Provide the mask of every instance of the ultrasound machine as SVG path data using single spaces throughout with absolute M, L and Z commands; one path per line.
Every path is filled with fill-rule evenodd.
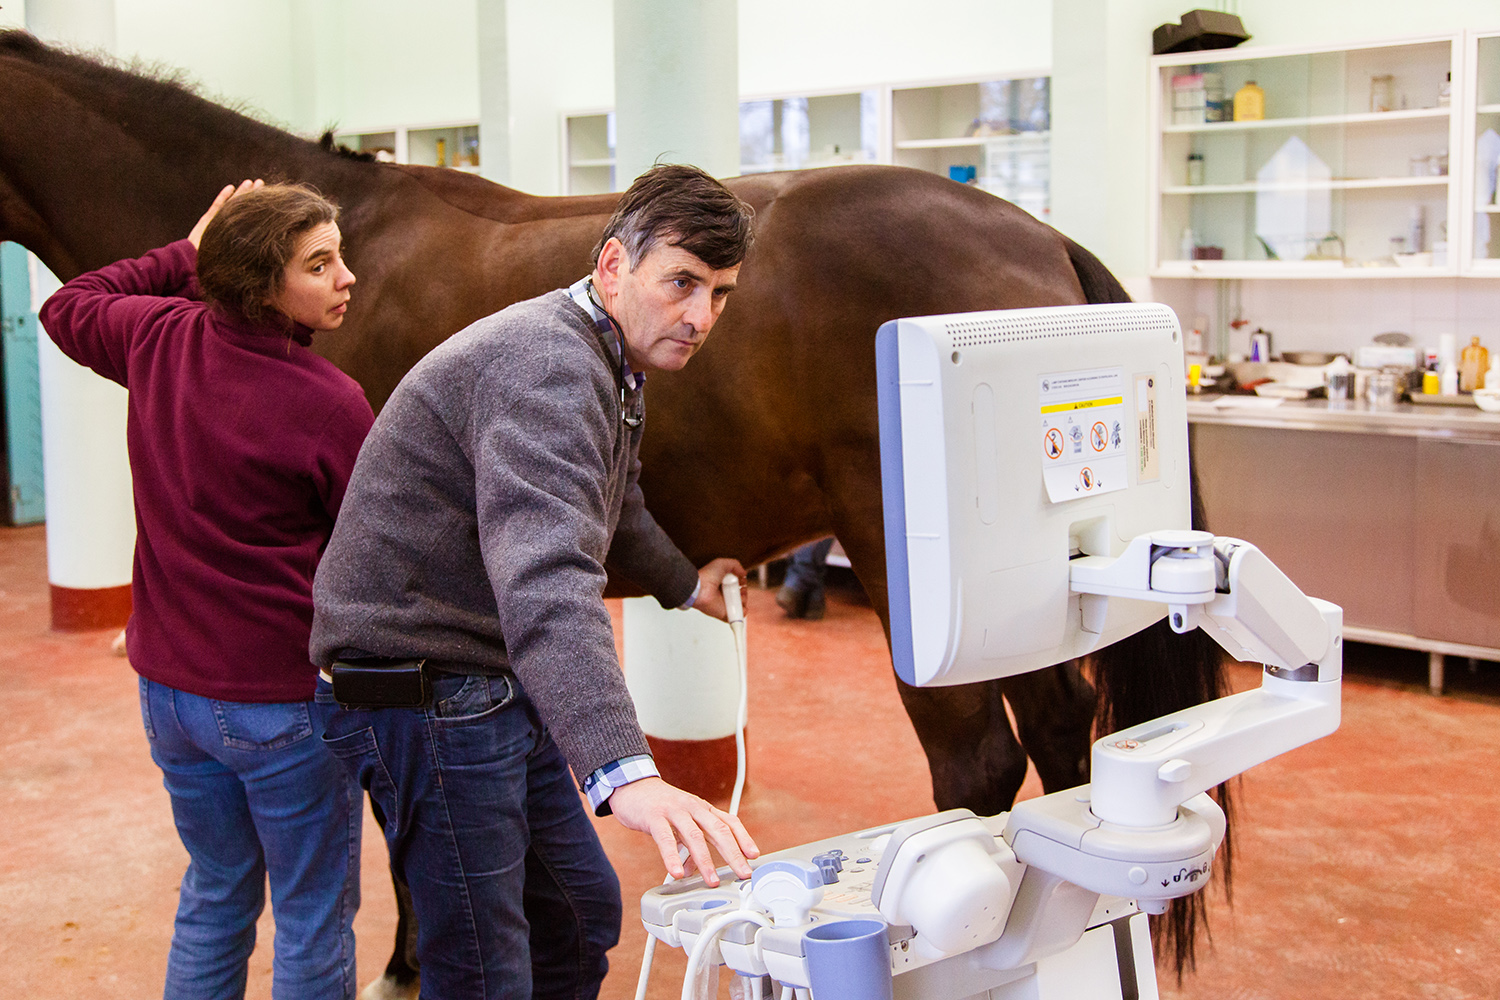
M 1113 304 L 944 315 L 891 321 L 877 334 L 881 455 L 893 659 L 899 676 L 912 685 L 947 685 L 1001 678 L 1089 654 L 1165 618 L 1176 633 L 1202 628 L 1237 660 L 1264 663 L 1261 686 L 1104 736 L 1092 746 L 1092 784 L 1028 800 L 992 818 L 957 809 L 864 830 L 762 856 L 751 879 L 708 888 L 698 876 L 653 888 L 641 900 L 642 923 L 656 940 L 690 953 L 684 1000 L 690 1000 L 719 965 L 735 972 L 731 995 L 758 1000 L 1157 1000 L 1147 916 L 1207 885 L 1226 820 L 1208 790 L 1259 763 L 1335 731 L 1340 719 L 1342 611 L 1331 603 L 1307 597 L 1252 543 L 1191 529 L 1183 346 L 1176 316 L 1162 304 Z

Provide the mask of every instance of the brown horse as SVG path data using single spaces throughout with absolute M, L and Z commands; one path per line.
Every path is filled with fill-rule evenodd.
M 753 566 L 825 534 L 836 533 L 883 623 L 887 606 L 879 474 L 873 336 L 880 323 L 899 316 L 1125 300 L 1122 288 L 1091 254 L 1016 207 L 980 191 L 920 171 L 870 166 L 741 178 L 727 183 L 757 210 L 757 242 L 717 332 L 687 370 L 652 377 L 650 421 L 642 450 L 642 488 L 661 525 L 696 564 L 727 555 Z M 372 163 L 305 140 L 204 101 L 185 88 L 49 49 L 22 32 L 0 33 L 0 239 L 18 240 L 65 279 L 182 237 L 222 184 L 253 176 L 308 182 L 341 204 L 348 258 L 360 281 L 342 332 L 317 347 L 362 384 L 377 410 L 410 366 L 451 333 L 507 304 L 567 285 L 590 269 L 589 253 L 617 197 L 546 198 L 529 196 L 460 172 Z M 1075 664 L 996 682 L 941 689 L 899 689 L 929 762 L 937 805 L 993 814 L 1010 808 L 1030 754 L 1048 791 L 1085 783 L 1095 694 Z M 1168 644 L 1143 659 L 1140 644 L 1119 644 L 1096 659 L 1110 724 L 1129 724 L 1218 695 L 1218 658 Z M 1019 721 L 1019 743 L 1007 720 L 1003 700 L 1009 700 Z M 1151 662 L 1149 682 L 1134 666 Z

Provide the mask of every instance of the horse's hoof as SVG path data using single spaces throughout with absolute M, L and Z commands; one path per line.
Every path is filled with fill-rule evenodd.
M 404 986 L 397 983 L 393 977 L 383 976 L 368 984 L 359 995 L 359 1000 L 417 1000 L 420 992 L 420 980 L 416 979 Z

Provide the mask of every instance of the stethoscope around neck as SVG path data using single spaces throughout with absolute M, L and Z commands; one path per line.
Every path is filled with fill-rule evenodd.
M 641 426 L 644 417 L 629 412 L 626 408 L 627 391 L 624 374 L 625 363 L 623 336 L 622 328 L 618 322 L 597 298 L 596 289 L 590 279 L 585 290 L 591 303 L 609 320 L 619 346 L 620 358 L 615 373 L 620 394 L 621 418 L 624 425 L 633 430 Z

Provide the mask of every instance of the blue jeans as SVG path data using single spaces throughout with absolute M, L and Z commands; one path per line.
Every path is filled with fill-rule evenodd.
M 338 709 L 330 720 L 324 742 L 348 765 L 382 810 L 393 873 L 409 887 L 417 924 L 422 997 L 444 1000 L 565 1000 L 594 999 L 608 967 L 606 952 L 618 942 L 622 914 L 618 881 L 582 805 L 567 764 L 518 683 L 514 679 L 434 673 L 431 707 L 423 709 Z
M 790 555 L 783 585 L 800 593 L 821 593 L 824 589 L 827 568 L 826 560 L 835 539 L 829 536 L 800 547 Z
M 246 703 L 213 700 L 143 679 L 139 678 L 142 716 L 153 758 L 163 773 L 177 829 L 191 860 L 182 881 L 165 985 L 166 1000 L 242 998 L 269 874 L 275 929 L 272 997 L 352 1000 L 356 992 L 355 951 L 352 924 L 359 902 L 359 865 L 363 811 L 358 788 L 318 738 L 332 702 Z

